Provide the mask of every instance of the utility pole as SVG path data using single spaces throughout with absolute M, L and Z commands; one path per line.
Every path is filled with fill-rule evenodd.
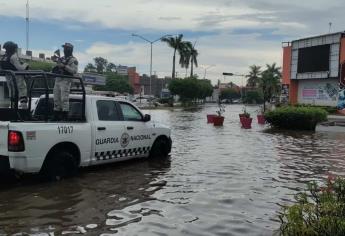
M 133 37 L 137 37 L 140 38 L 145 41 L 149 43 L 150 43 L 150 83 L 149 92 L 151 97 L 152 93 L 152 87 L 151 89 L 152 85 L 151 83 L 152 77 L 152 62 L 153 44 L 158 41 L 159 41 L 163 38 L 170 36 L 172 35 L 169 34 L 165 35 L 155 40 L 153 40 L 153 41 L 146 38 L 140 35 L 136 34 L 132 34 Z
M 26 9 L 26 49 L 28 52 L 29 48 L 29 26 L 30 16 L 29 12 L 30 14 L 29 9 L 29 0 L 27 0 Z
M 204 78 L 203 78 L 205 81 L 206 77 L 207 69 L 208 69 L 215 66 L 216 65 L 210 65 L 204 68 Z

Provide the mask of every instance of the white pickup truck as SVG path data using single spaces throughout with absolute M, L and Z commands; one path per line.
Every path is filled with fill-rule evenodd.
M 43 121 L 40 117 L 46 114 L 52 114 L 52 94 L 48 98 L 42 95 L 32 115 L 32 119 L 28 121 L 0 121 L 0 170 L 12 169 L 20 173 L 40 173 L 51 179 L 57 179 L 74 175 L 80 167 L 110 163 L 135 158 L 144 158 L 152 156 L 167 156 L 171 150 L 170 129 L 151 121 L 150 115 L 145 115 L 135 106 L 127 101 L 109 97 L 93 96 L 70 95 L 70 105 L 69 120 L 57 122 L 49 121 Z M 83 101 L 85 105 L 85 117 L 81 120 L 73 119 L 80 116 L 83 111 Z

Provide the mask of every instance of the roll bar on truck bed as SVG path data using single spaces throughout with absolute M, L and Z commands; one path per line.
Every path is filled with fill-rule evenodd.
M 0 70 L 0 76 L 5 76 L 7 79 L 7 85 L 10 91 L 10 108 L 0 108 L 0 121 L 13 121 L 17 122 L 26 121 L 32 121 L 31 110 L 31 105 L 32 97 L 33 93 L 45 95 L 45 106 L 48 107 L 49 101 L 49 94 L 53 92 L 53 88 L 48 87 L 50 81 L 55 81 L 56 78 L 71 78 L 73 83 L 77 83 L 77 88 L 71 88 L 70 94 L 77 94 L 82 95 L 82 107 L 81 120 L 85 122 L 85 105 L 86 95 L 85 88 L 82 77 L 76 76 L 72 76 L 57 74 L 40 70 L 15 71 L 7 70 Z M 28 92 L 28 109 L 19 109 L 18 104 L 19 98 L 18 91 L 18 87 L 16 79 L 16 76 L 24 76 L 25 80 L 27 84 Z M 46 109 L 44 116 L 42 121 L 48 122 L 50 114 L 48 114 L 49 109 Z M 43 88 L 35 88 L 34 86 L 38 80 L 43 80 Z

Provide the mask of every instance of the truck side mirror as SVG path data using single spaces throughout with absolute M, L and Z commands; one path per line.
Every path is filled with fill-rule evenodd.
M 151 116 L 149 114 L 145 114 L 144 119 L 143 118 L 144 122 L 152 121 L 151 120 Z

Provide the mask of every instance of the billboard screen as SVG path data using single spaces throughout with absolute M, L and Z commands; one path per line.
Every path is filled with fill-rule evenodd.
M 327 45 L 315 46 L 314 47 L 300 48 L 298 51 L 298 65 L 297 72 L 299 73 L 314 72 L 329 71 L 330 46 L 328 43 Z
M 106 83 L 106 78 L 104 76 L 96 74 L 84 73 L 82 75 L 83 82 L 86 84 L 93 85 L 105 85 Z

